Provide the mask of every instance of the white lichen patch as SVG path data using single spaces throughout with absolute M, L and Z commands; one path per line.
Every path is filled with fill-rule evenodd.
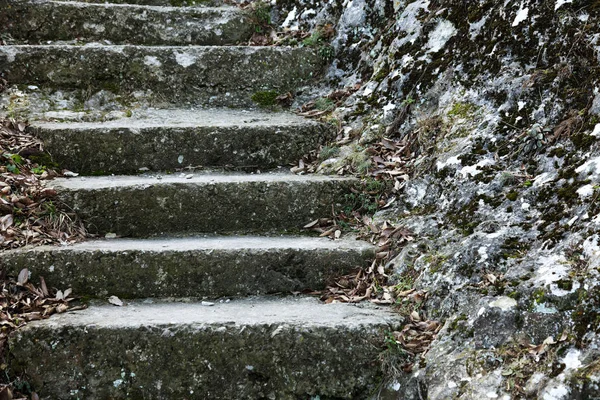
M 144 59 L 144 64 L 148 66 L 157 67 L 161 67 L 162 63 L 159 61 L 157 57 L 153 56 L 146 56 Z
M 600 157 L 595 157 L 590 159 L 574 171 L 579 174 L 583 174 L 585 178 L 590 179 L 594 181 L 598 181 L 600 177 Z
M 83 25 L 83 29 L 91 31 L 97 34 L 103 33 L 105 30 L 106 29 L 104 25 L 96 24 L 85 22 Z
M 495 301 L 489 303 L 490 308 L 491 307 L 495 307 L 499 308 L 503 311 L 508 311 L 517 306 L 518 304 L 516 300 L 512 298 L 505 296 L 501 296 L 494 300 Z
M 457 34 L 457 30 L 451 22 L 446 20 L 440 20 L 435 29 L 429 34 L 429 38 L 428 42 L 426 46 L 428 53 L 434 53 L 442 50 L 450 38 L 451 38 Z
M 492 159 L 483 159 L 476 164 L 471 166 L 466 166 L 464 167 L 459 171 L 463 178 L 466 178 L 470 176 L 472 177 L 477 175 L 481 173 L 483 171 L 479 168 L 486 166 L 495 164 L 495 161 Z
M 551 254 L 553 255 L 539 257 L 538 261 L 539 267 L 537 271 L 537 281 L 545 285 L 547 285 L 558 281 L 568 275 L 568 262 L 562 254 Z
M 395 38 L 392 47 L 398 48 L 408 43 L 414 44 L 420 35 L 423 26 L 417 17 L 422 10 L 427 10 L 430 3 L 429 0 L 419 0 L 407 5 L 402 13 L 398 18 L 396 24 L 396 28 L 398 31 L 406 33 L 406 36 Z
M 517 26 L 522 22 L 528 19 L 529 12 L 529 8 L 524 6 L 525 4 L 526 3 L 522 3 L 520 9 L 519 9 L 515 18 L 512 24 L 513 28 Z
M 566 354 L 562 360 L 562 363 L 565 364 L 565 370 L 572 370 L 580 368 L 582 366 L 582 362 L 580 360 L 581 355 L 581 351 L 576 349 L 570 349 L 567 354 Z
M 565 4 L 574 2 L 572 1 L 574 0 L 557 0 L 555 6 L 555 11 L 559 9 L 559 8 Z
M 292 24 L 296 19 L 297 12 L 297 8 L 295 5 L 294 7 L 288 14 L 285 20 L 282 25 L 285 28 L 291 28 L 291 30 L 298 30 L 298 28 L 297 24 L 293 27 Z
M 581 187 L 576 191 L 580 198 L 584 199 L 587 198 L 591 197 L 594 193 L 594 186 L 590 184 L 587 184 Z
M 196 63 L 197 58 L 194 56 L 188 53 L 175 53 L 175 58 L 177 63 L 181 66 L 185 68 L 186 68 Z
M 437 170 L 440 171 L 446 167 L 452 165 L 460 165 L 461 163 L 460 159 L 457 156 L 453 156 L 448 158 L 448 159 L 444 161 L 439 161 L 439 159 L 436 163 Z
M 470 39 L 473 40 L 480 34 L 481 30 L 487 21 L 489 17 L 485 16 L 481 19 L 473 23 L 470 23 L 469 31 Z

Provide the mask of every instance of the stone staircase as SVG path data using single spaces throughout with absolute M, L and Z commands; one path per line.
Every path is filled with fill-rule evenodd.
M 324 288 L 328 280 L 367 264 L 375 252 L 368 244 L 349 239 L 335 241 L 299 235 L 299 228 L 310 220 L 331 214 L 332 205 L 341 200 L 354 181 L 350 178 L 294 175 L 283 168 L 334 134 L 329 127 L 286 113 L 257 111 L 251 96 L 260 91 L 286 92 L 318 80 L 325 63 L 312 49 L 234 46 L 253 33 L 248 14 L 235 7 L 173 7 L 156 0 L 141 4 L 100 4 L 65 1 L 10 1 L 3 11 L 10 22 L 7 30 L 18 43 L 0 47 L 0 74 L 12 84 L 68 93 L 93 93 L 103 90 L 152 99 L 161 109 L 136 110 L 129 117 L 103 122 L 31 122 L 57 162 L 82 176 L 51 181 L 63 200 L 83 218 L 90 232 L 121 238 L 96 240 L 65 247 L 40 247 L 7 252 L 1 256 L 14 274 L 27 266 L 34 282 L 42 275 L 50 287 L 72 288 L 77 295 L 97 300 L 87 309 L 32 323 L 16 332 L 10 340 L 13 373 L 26 376 L 33 389 L 45 399 L 367 399 L 382 381 L 379 357 L 386 332 L 397 323 L 390 311 L 369 305 L 323 304 L 314 298 L 289 294 Z M 122 308 L 107 304 L 104 299 L 114 294 L 127 302 Z M 203 166 L 201 172 L 167 173 L 186 166 Z

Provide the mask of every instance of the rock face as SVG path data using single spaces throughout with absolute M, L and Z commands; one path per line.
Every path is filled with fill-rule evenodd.
M 598 310 L 600 305 L 598 212 L 600 109 L 600 44 L 597 29 L 591 28 L 599 23 L 598 3 L 582 1 L 368 1 L 335 1 L 318 10 L 311 1 L 286 2 L 280 6 L 281 21 L 291 28 L 308 29 L 329 23 L 335 27 L 335 59 L 327 74 L 337 88 L 361 83 L 361 89 L 349 98 L 336 115 L 364 148 L 377 141 L 377 134 L 413 144 L 405 165 L 412 178 L 400 192 L 394 209 L 379 213 L 380 220 L 389 219 L 414 231 L 420 238 L 390 263 L 399 277 L 408 272 L 418 275 L 415 286 L 430 293 L 425 308 L 429 317 L 447 322 L 422 363 L 423 368 L 397 379 L 398 398 L 536 398 L 553 399 L 594 398 L 599 396 L 598 348 L 600 328 Z

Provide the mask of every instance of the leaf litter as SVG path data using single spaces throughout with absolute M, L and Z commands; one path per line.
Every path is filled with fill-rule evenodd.
M 75 174 L 65 170 L 59 171 L 52 164 L 39 139 L 27 131 L 27 124 L 10 119 L 0 119 L 0 255 L 4 252 L 28 245 L 68 244 L 84 240 L 87 234 L 80 220 L 61 203 L 57 199 L 57 192 L 46 183 L 56 176 L 69 176 Z M 0 257 L 0 370 L 4 371 L 4 378 L 0 380 L 0 400 L 9 399 L 39 399 L 38 395 L 28 389 L 28 385 L 22 385 L 19 377 L 11 381 L 7 348 L 9 334 L 30 322 L 48 318 L 52 315 L 86 307 L 77 304 L 71 289 L 60 290 L 48 287 L 43 277 L 39 277 L 39 284 L 34 284 L 30 278 L 30 271 L 26 268 L 22 269 L 16 278 L 7 276 L 7 268 Z
M 55 244 L 68 244 L 83 240 L 86 236 L 86 232 L 82 224 L 73 213 L 57 200 L 57 191 L 43 183 L 60 175 L 68 175 L 70 171 L 57 171 L 51 166 L 41 164 L 40 160 L 48 158 L 39 139 L 27 132 L 27 124 L 8 119 L 0 120 L 0 250 L 18 248 L 26 245 Z
M 9 377 L 8 362 L 8 338 L 12 332 L 24 326 L 31 321 L 46 319 L 53 315 L 85 308 L 85 306 L 77 304 L 77 298 L 73 296 L 70 288 L 63 291 L 52 288 L 48 288 L 43 277 L 39 277 L 39 284 L 35 285 L 30 279 L 30 271 L 26 268 L 21 270 L 16 281 L 5 275 L 6 268 L 2 268 L 2 275 L 0 277 L 0 370 L 5 372 L 4 376 Z M 26 389 L 16 390 L 19 379 L 8 382 L 3 378 L 4 383 L 0 385 L 0 399 L 33 399 L 40 398 L 33 392 L 29 393 Z
M 333 213 L 331 217 L 315 219 L 303 227 L 333 240 L 339 239 L 349 227 L 358 234 L 358 239 L 367 240 L 376 246 L 375 256 L 369 268 L 359 268 L 349 274 L 335 278 L 319 296 L 324 303 L 346 302 L 355 303 L 366 301 L 380 305 L 387 305 L 393 307 L 405 317 L 401 330 L 391 332 L 387 340 L 402 349 L 402 353 L 407 357 L 402 359 L 402 370 L 407 372 L 411 371 L 416 358 L 425 354 L 442 326 L 440 322 L 428 319 L 421 309 L 427 297 L 427 292 L 403 285 L 394 284 L 388 275 L 391 261 L 404 246 L 414 240 L 414 234 L 409 229 L 389 222 L 375 223 L 371 216 L 376 211 L 390 207 L 396 200 L 409 179 L 417 153 L 414 135 L 399 139 L 395 139 L 382 136 L 364 148 L 368 167 L 366 171 L 358 171 L 355 164 L 349 163 L 342 164 L 336 172 L 340 175 L 361 175 L 381 184 L 382 189 L 373 191 L 366 184 L 354 190 L 355 196 L 364 199 L 369 198 L 376 206 L 376 210 L 369 210 L 363 205 L 349 212 Z M 303 158 L 290 169 L 297 174 L 320 172 L 320 164 L 317 150 Z M 302 106 L 298 111 L 299 115 L 321 119 L 332 111 L 323 112 L 319 111 L 314 100 Z M 359 86 L 331 93 L 324 98 L 332 100 L 335 107 L 359 89 Z M 353 141 L 352 130 L 345 130 L 339 125 L 335 145 L 341 146 Z M 413 282 L 415 277 L 409 277 Z

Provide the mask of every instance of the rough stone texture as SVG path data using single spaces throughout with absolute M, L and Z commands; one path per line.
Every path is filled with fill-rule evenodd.
M 331 398 L 348 399 L 366 398 L 381 378 L 377 359 L 382 349 L 384 332 L 392 328 L 393 317 L 389 310 L 343 304 L 323 305 L 312 299 L 288 299 L 256 300 L 250 299 L 216 304 L 213 308 L 196 304 L 162 304 L 132 303 L 122 308 L 111 306 L 92 307 L 84 311 L 60 315 L 45 321 L 35 322 L 16 332 L 10 340 L 10 351 L 18 362 L 13 368 L 28 375 L 31 383 L 42 398 L 69 399 L 81 398 L 90 399 L 171 399 L 175 398 L 246 399 L 270 398 L 285 399 Z
M 41 0 L 18 0 L 10 2 L 10 7 L 6 10 L 8 25 L 4 27 L 14 40 L 31 44 L 45 44 L 49 41 L 76 41 L 77 43 L 99 41 L 117 44 L 157 45 L 227 45 L 236 44 L 249 39 L 253 32 L 253 27 L 239 7 L 200 8 L 182 8 L 104 4 L 95 4 Z
M 124 236 L 146 236 L 170 232 L 199 232 L 280 231 L 288 229 L 296 230 L 315 218 L 331 215 L 332 204 L 344 199 L 344 195 L 354 183 L 355 179 L 318 176 L 300 176 L 287 173 L 269 173 L 265 174 L 190 174 L 189 179 L 182 175 L 128 176 L 97 177 L 62 179 L 53 180 L 51 185 L 58 190 L 60 199 L 80 215 L 91 232 L 104 234 L 109 232 Z
M 229 166 L 253 169 L 271 168 L 297 162 L 304 155 L 335 135 L 335 128 L 331 125 L 320 124 L 286 113 L 273 113 L 224 110 L 156 110 L 139 117 L 135 116 L 112 121 L 92 123 L 57 123 L 35 122 L 32 126 L 37 134 L 44 140 L 45 148 L 52 156 L 54 161 L 63 167 L 82 174 L 137 173 L 142 168 L 157 171 L 173 170 L 189 166 Z
M 189 104 L 223 106 L 242 106 L 255 105 L 251 99 L 254 93 L 271 90 L 282 94 L 313 82 L 322 74 L 323 61 L 314 49 L 281 47 L 194 47 L 177 47 L 107 46 L 94 44 L 85 46 L 63 45 L 25 46 L 0 46 L 0 75 L 13 84 L 33 85 L 49 89 L 78 89 L 84 91 L 80 96 L 101 90 L 106 90 L 123 95 L 135 93 L 141 96 L 147 95 L 157 101 L 175 104 Z
M 411 399 L 446 399 L 517 398 L 566 399 L 599 397 L 600 261 L 600 66 L 599 3 L 579 0 L 521 1 L 334 0 L 320 7 L 312 0 L 277 0 L 276 13 L 283 28 L 309 30 L 327 23 L 333 24 L 335 57 L 327 73 L 330 85 L 314 95 L 323 96 L 338 88 L 360 84 L 361 88 L 334 112 L 348 138 L 357 138 L 338 150 L 339 157 L 322 162 L 322 171 L 335 171 L 343 155 L 371 154 L 381 137 L 413 144 L 405 166 L 410 178 L 397 195 L 396 204 L 376 216 L 377 221 L 389 220 L 413 230 L 417 239 L 389 264 L 398 280 L 417 276 L 413 287 L 429 292 L 422 311 L 428 317 L 446 323 L 427 355 L 416 362 L 421 367 L 397 378 L 396 397 Z M 558 338 L 566 331 L 566 341 L 549 346 L 541 357 L 528 354 L 524 343 L 540 344 L 549 337 Z
M 323 238 L 287 237 L 203 237 L 133 240 L 119 239 L 88 242 L 64 247 L 46 246 L 9 252 L 2 256 L 4 265 L 10 273 L 18 274 L 23 267 L 31 271 L 31 280 L 36 283 L 41 275 L 50 287 L 70 288 L 80 296 L 105 297 L 115 295 L 121 298 L 168 297 L 199 297 L 216 298 L 224 296 L 240 296 L 309 290 L 322 290 L 331 278 L 343 275 L 358 267 L 365 266 L 374 255 L 374 248 L 368 244 L 349 239 L 334 241 Z

